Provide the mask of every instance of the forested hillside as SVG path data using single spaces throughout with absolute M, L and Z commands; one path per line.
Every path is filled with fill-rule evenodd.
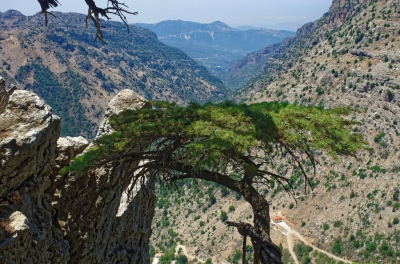
M 104 32 L 108 45 L 94 41 L 95 28 L 91 26 L 86 30 L 84 15 L 75 13 L 55 13 L 56 18 L 50 17 L 49 27 L 44 26 L 44 17 L 38 14 L 30 17 L 25 16 L 16 11 L 8 11 L 0 15 L 0 75 L 7 79 L 7 83 L 14 83 L 21 88 L 34 91 L 46 101 L 62 119 L 62 135 L 93 137 L 99 121 L 103 115 L 107 102 L 121 89 L 130 89 L 150 100 L 167 100 L 185 104 L 191 101 L 203 102 L 223 99 L 226 94 L 226 89 L 222 82 L 180 50 L 168 46 L 158 41 L 156 35 L 151 31 L 131 25 L 129 34 L 123 24 L 118 22 L 104 22 Z

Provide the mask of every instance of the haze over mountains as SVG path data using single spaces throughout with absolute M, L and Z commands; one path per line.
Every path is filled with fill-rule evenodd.
M 106 36 L 107 46 L 92 41 L 93 28 L 85 29 L 83 23 L 84 16 L 75 14 L 57 14 L 58 20 L 52 20 L 48 29 L 44 28 L 42 16 L 26 17 L 12 10 L 0 15 L 0 73 L 10 81 L 15 79 L 22 88 L 33 90 L 45 99 L 63 119 L 64 135 L 92 135 L 106 103 L 119 89 L 128 88 L 150 99 L 168 99 L 183 104 L 189 100 L 206 101 L 210 99 L 224 99 L 229 92 L 219 79 L 197 64 L 194 59 L 210 68 L 212 73 L 223 77 L 227 86 L 240 89 L 229 95 L 232 100 L 249 104 L 264 101 L 280 101 L 307 106 L 330 107 L 349 107 L 354 110 L 348 118 L 360 122 L 353 130 L 364 134 L 370 148 L 351 158 L 335 160 L 324 153 L 318 153 L 317 173 L 313 175 L 313 164 L 304 163 L 306 170 L 310 174 L 313 192 L 304 192 L 304 178 L 288 173 L 292 167 L 289 161 L 278 162 L 273 168 L 278 175 L 288 178 L 296 193 L 297 203 L 284 192 L 284 188 L 275 181 L 262 191 L 271 203 L 271 215 L 284 215 L 286 221 L 314 245 L 343 258 L 361 263 L 397 263 L 400 258 L 400 226 L 398 222 L 400 206 L 400 128 L 400 8 L 396 0 L 333 0 L 331 9 L 317 21 L 304 25 L 295 36 L 269 46 L 263 45 L 255 51 L 247 47 L 245 40 L 252 39 L 250 46 L 255 49 L 271 31 L 242 31 L 231 28 L 220 22 L 205 25 L 180 21 L 165 21 L 159 25 L 141 25 L 169 33 L 159 39 L 181 47 L 193 60 L 180 51 L 160 43 L 154 33 L 133 25 L 129 36 L 121 23 L 107 23 Z M 153 222 L 152 253 L 174 248 L 177 242 L 183 243 L 191 255 L 201 258 L 222 256 L 233 261 L 236 250 L 241 248 L 242 237 L 223 223 L 219 217 L 225 212 L 229 220 L 252 222 L 251 207 L 239 196 L 215 185 L 183 182 L 183 194 L 163 188 L 156 191 L 158 197 L 156 215 Z M 290 242 L 278 232 L 272 232 L 274 242 L 282 245 L 285 263 L 294 263 L 294 255 L 302 262 L 317 263 L 338 263 L 310 248 L 303 249 L 299 240 Z M 246 56 L 231 63 L 228 59 L 237 56 L 239 51 Z M 287 32 L 273 32 L 282 40 Z M 184 23 L 186 28 L 184 34 L 180 29 Z M 289 245 L 297 252 L 289 252 Z
M 6 78 L 8 84 L 15 83 L 20 87 L 36 92 L 50 104 L 62 119 L 62 135 L 80 135 L 93 137 L 108 101 L 121 89 L 130 89 L 150 100 L 167 100 L 185 104 L 191 101 L 203 102 L 223 99 L 226 95 L 226 89 L 223 83 L 179 49 L 168 46 L 158 41 L 154 33 L 142 27 L 130 26 L 130 34 L 121 22 L 104 22 L 104 31 L 108 44 L 93 41 L 94 27 L 85 28 L 85 15 L 74 13 L 55 13 L 56 17 L 51 19 L 46 29 L 42 15 L 25 16 L 19 12 L 10 10 L 0 15 L 0 75 Z
M 194 22 L 178 20 L 173 20 L 169 21 L 164 21 L 154 24 L 135 24 L 138 26 L 146 28 L 156 33 L 159 40 L 168 45 L 178 48 L 186 52 L 189 56 L 208 68 L 211 72 L 220 78 L 225 81 L 228 68 L 232 62 L 242 58 L 249 53 L 259 50 L 269 45 L 281 42 L 285 38 L 293 36 L 294 32 L 283 30 L 272 30 L 260 28 L 250 28 L 238 29 L 230 27 L 222 22 L 218 21 L 208 24 L 203 24 Z

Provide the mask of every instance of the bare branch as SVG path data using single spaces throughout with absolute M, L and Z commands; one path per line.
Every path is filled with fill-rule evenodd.
M 131 12 L 127 10 L 128 6 L 124 3 L 122 3 L 117 0 L 107 0 L 107 8 L 99 8 L 93 0 L 84 0 L 88 6 L 88 13 L 86 19 L 85 18 L 86 27 L 88 27 L 88 19 L 92 20 L 93 23 L 96 28 L 96 33 L 94 41 L 98 39 L 102 42 L 106 44 L 102 31 L 103 26 L 101 26 L 100 16 L 105 18 L 108 20 L 112 19 L 107 15 L 112 14 L 118 16 L 126 26 L 129 34 L 129 27 L 127 19 L 125 14 L 136 15 L 139 13 L 137 12 Z M 48 25 L 48 14 L 52 15 L 53 17 L 57 16 L 47 11 L 51 8 L 59 7 L 57 5 L 61 5 L 58 0 L 38 0 L 41 7 L 41 11 L 40 13 L 45 15 L 45 20 L 46 28 Z

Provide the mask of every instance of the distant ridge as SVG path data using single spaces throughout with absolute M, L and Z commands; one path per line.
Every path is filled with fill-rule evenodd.
M 207 24 L 178 20 L 168 20 L 153 24 L 146 24 L 140 23 L 135 25 L 146 28 L 156 33 L 159 40 L 166 44 L 179 48 L 206 67 L 215 75 L 224 80 L 228 68 L 231 62 L 235 61 L 242 58 L 247 54 L 261 49 L 271 44 L 280 43 L 283 39 L 293 36 L 296 32 L 265 29 L 261 28 L 254 28 L 247 30 L 240 30 L 229 26 L 221 21 L 217 21 Z
M 93 137 L 108 102 L 121 89 L 130 89 L 149 100 L 163 100 L 174 101 L 182 105 L 190 101 L 205 102 L 216 99 L 220 100 L 225 97 L 226 89 L 221 81 L 180 50 L 161 43 L 152 31 L 131 25 L 129 34 L 121 22 L 104 22 L 104 34 L 107 45 L 94 41 L 95 27 L 85 28 L 85 14 L 55 12 L 56 18 L 51 16 L 48 27 L 44 27 L 44 19 L 42 15 L 26 16 L 14 9 L 0 14 L 0 75 L 4 77 L 9 84 L 17 83 L 20 88 L 33 91 L 42 97 L 62 119 L 61 135 Z

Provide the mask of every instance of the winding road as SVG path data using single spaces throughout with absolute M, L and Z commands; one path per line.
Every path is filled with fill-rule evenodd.
M 341 258 L 332 254 L 313 245 L 306 240 L 301 234 L 294 230 L 288 225 L 283 221 L 275 224 L 280 226 L 280 229 L 277 230 L 287 237 L 287 241 L 289 250 L 296 264 L 300 263 L 298 260 L 296 255 L 293 250 L 294 246 L 292 238 L 292 234 L 296 236 L 303 242 L 307 245 L 312 247 L 313 249 L 323 253 L 332 258 L 338 261 L 341 261 L 345 263 L 352 263 L 351 261 Z M 285 231 L 281 230 L 284 229 Z
M 205 263 L 205 261 L 194 256 L 189 255 L 187 251 L 185 246 L 178 244 L 175 249 L 175 254 L 176 256 L 179 255 L 179 249 L 182 249 L 182 253 L 187 257 L 189 261 L 194 261 L 192 260 L 197 259 L 199 262 L 204 263 Z

